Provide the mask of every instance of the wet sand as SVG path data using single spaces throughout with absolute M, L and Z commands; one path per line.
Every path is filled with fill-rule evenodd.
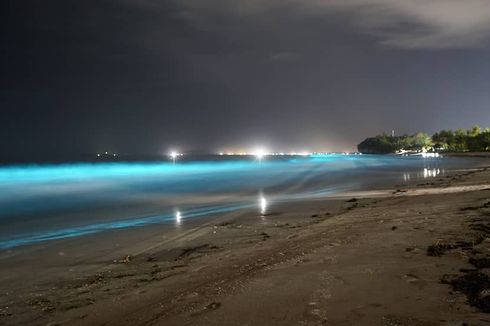
M 286 204 L 276 207 L 263 216 L 254 211 L 241 211 L 220 216 L 206 223 L 173 228 L 158 227 L 112 232 L 75 239 L 67 239 L 34 246 L 0 252 L 0 324 L 11 325 L 338 325 L 486 325 L 490 322 L 490 170 L 483 168 L 455 172 L 428 182 L 376 191 L 349 193 L 326 200 Z

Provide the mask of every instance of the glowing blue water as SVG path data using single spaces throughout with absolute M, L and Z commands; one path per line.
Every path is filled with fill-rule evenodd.
M 133 227 L 159 223 L 179 224 L 186 220 L 244 208 L 264 209 L 265 197 L 268 204 L 280 201 L 325 196 L 339 191 L 361 189 L 377 186 L 399 184 L 410 179 L 436 176 L 448 169 L 466 167 L 477 162 L 466 159 L 432 159 L 379 156 L 355 156 L 332 155 L 328 156 L 269 159 L 260 162 L 252 159 L 236 161 L 224 160 L 177 163 L 115 163 L 15 166 L 0 168 L 0 248 L 7 248 L 49 240 L 85 235 L 107 230 Z

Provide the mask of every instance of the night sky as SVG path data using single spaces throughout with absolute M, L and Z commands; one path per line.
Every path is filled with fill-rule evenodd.
M 100 0 L 2 0 L 0 6 L 0 109 L 0 145 L 2 157 L 39 157 L 46 153 L 53 156 L 110 150 L 122 153 L 166 153 L 172 148 L 182 151 L 214 152 L 249 149 L 259 145 L 275 151 L 323 150 L 336 151 L 352 150 L 365 137 L 394 129 L 397 133 L 432 132 L 445 128 L 467 128 L 474 124 L 490 127 L 490 0 L 122 0 L 116 1 Z

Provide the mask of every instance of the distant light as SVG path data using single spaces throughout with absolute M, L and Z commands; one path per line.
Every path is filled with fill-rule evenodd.
M 422 157 L 427 158 L 436 158 L 440 157 L 440 154 L 438 153 L 426 152 L 422 152 Z
M 182 156 L 184 155 L 175 151 L 171 151 L 169 154 L 170 158 L 172 159 L 174 164 L 175 164 L 176 159 L 180 156 Z
M 100 157 L 102 155 L 99 153 L 98 152 L 97 157 Z
M 108 152 L 106 150 L 105 154 L 108 155 Z
M 262 160 L 267 154 L 265 150 L 260 148 L 261 149 L 257 149 L 252 153 L 258 160 Z

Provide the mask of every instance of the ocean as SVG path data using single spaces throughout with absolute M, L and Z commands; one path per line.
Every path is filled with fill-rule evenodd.
M 363 155 L 330 155 L 293 156 L 268 156 L 261 160 L 251 157 L 208 156 L 204 157 L 180 158 L 176 161 L 126 162 L 72 163 L 48 165 L 14 165 L 0 167 L 0 250 L 52 240 L 86 235 L 111 230 L 161 224 L 171 227 L 180 227 L 190 220 L 205 219 L 223 213 L 241 209 L 256 209 L 258 214 L 266 214 L 273 206 L 284 202 L 328 197 L 343 192 L 387 188 L 421 180 L 441 177 L 451 170 L 478 166 L 483 161 L 476 158 L 457 158 L 447 157 L 433 158 Z

